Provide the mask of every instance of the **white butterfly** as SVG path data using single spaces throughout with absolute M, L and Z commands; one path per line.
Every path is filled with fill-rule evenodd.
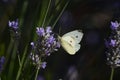
M 69 54 L 73 55 L 80 49 L 81 45 L 79 44 L 83 36 L 83 33 L 82 32 L 78 30 L 74 30 L 74 31 L 69 32 L 65 34 L 61 37 L 59 37 L 60 42 L 62 46 Z

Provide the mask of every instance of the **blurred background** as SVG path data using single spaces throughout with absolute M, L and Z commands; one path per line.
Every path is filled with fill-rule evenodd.
M 118 0 L 69 0 L 69 3 L 57 22 L 53 30 L 55 33 L 59 33 L 59 29 L 60 31 L 60 35 L 62 35 L 70 31 L 77 29 L 79 29 L 83 31 L 84 35 L 81 42 L 80 41 L 81 47 L 81 49 L 74 55 L 70 55 L 61 47 L 58 51 L 54 53 L 46 59 L 47 63 L 47 65 L 46 69 L 41 69 L 39 75 L 39 80 L 109 80 L 111 70 L 109 66 L 106 63 L 106 58 L 104 40 L 110 33 L 110 22 L 115 20 L 120 21 L 120 1 Z M 20 23 L 21 33 L 21 37 L 20 44 L 19 48 L 21 52 L 24 48 L 26 44 L 33 40 L 33 38 L 35 31 L 35 27 L 43 25 L 42 24 L 43 20 L 45 11 L 47 7 L 48 3 L 49 0 L 0 0 L 0 56 L 4 55 L 9 44 L 10 38 L 10 34 L 8 26 L 8 21 L 10 20 L 14 20 L 18 19 Z M 45 26 L 52 26 L 57 17 L 60 13 L 67 0 L 51 0 L 51 5 L 49 9 L 49 12 L 46 19 Z M 119 77 L 120 72 L 120 68 L 115 69 L 114 79 L 112 80 L 120 80 L 120 75 Z

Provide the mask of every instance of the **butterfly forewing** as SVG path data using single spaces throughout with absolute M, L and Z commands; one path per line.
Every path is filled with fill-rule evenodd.
M 69 32 L 63 35 L 62 37 L 70 36 L 74 38 L 76 43 L 80 43 L 81 40 L 83 36 L 83 33 L 79 30 L 76 30 Z

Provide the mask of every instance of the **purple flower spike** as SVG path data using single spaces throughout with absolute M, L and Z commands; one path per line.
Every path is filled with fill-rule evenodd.
M 37 38 L 36 42 L 31 42 L 32 48 L 32 53 L 33 53 L 30 57 L 33 62 L 33 64 L 35 64 L 38 69 L 43 68 L 43 70 L 46 66 L 46 62 L 44 62 L 44 58 L 45 58 L 51 55 L 51 53 L 58 50 L 57 48 L 61 47 L 60 46 L 60 45 L 57 39 L 55 38 L 53 33 L 52 32 L 51 27 L 42 28 L 38 28 L 38 26 L 36 32 L 38 36 L 38 40 Z M 42 59 L 42 63 L 41 61 Z M 38 56 L 35 56 L 36 55 Z
M 109 65 L 113 68 L 115 68 L 120 67 L 120 44 L 119 46 L 120 42 L 120 22 L 119 24 L 116 20 L 115 22 L 111 22 L 111 26 L 110 26 L 112 30 L 111 33 L 111 35 L 107 38 L 109 39 L 105 40 L 105 42 L 107 49 L 106 51 L 108 64 Z
M 120 25 L 120 22 L 119 24 L 116 20 L 115 22 L 111 22 L 111 28 L 112 30 L 116 30 Z

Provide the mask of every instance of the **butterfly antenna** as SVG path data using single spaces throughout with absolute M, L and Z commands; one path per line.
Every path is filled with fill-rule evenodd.
M 60 26 L 58 34 L 62 33 L 61 32 L 61 26 Z

